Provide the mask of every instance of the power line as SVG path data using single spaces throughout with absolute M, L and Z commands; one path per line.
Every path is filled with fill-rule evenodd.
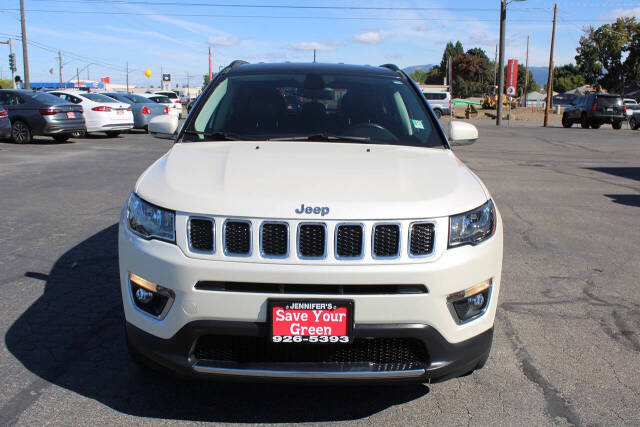
M 494 12 L 496 8 L 475 8 L 453 7 L 384 7 L 362 6 L 318 6 L 296 5 L 256 4 L 247 4 L 199 3 L 168 1 L 145 1 L 117 0 L 57 0 L 53 3 L 93 3 L 102 4 L 107 3 L 146 6 L 166 6 L 189 7 L 230 8 L 259 9 L 286 9 L 309 10 L 357 10 L 380 11 L 459 11 L 484 12 Z M 548 8 L 521 8 L 513 10 L 532 11 L 548 11 Z M 52 0 L 32 0 L 51 4 Z

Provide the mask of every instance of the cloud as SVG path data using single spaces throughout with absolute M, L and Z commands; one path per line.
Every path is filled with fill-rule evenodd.
M 334 42 L 326 43 L 314 42 L 302 42 L 286 46 L 288 49 L 296 51 L 310 51 L 314 50 L 321 51 L 327 51 L 334 50 L 338 43 Z
M 212 46 L 233 46 L 238 44 L 244 39 L 229 34 L 225 34 L 227 35 L 212 36 L 207 39 L 207 43 Z
M 599 16 L 599 19 L 609 19 L 613 20 L 622 17 L 640 17 L 640 7 L 630 9 L 616 9 L 606 14 Z
M 103 28 L 120 34 L 121 33 L 137 35 L 154 38 L 165 41 L 169 41 L 183 46 L 188 45 L 195 48 L 201 48 L 203 45 L 203 43 L 198 43 L 187 40 L 175 38 L 159 32 L 148 30 L 140 30 L 118 27 L 108 25 Z
M 355 41 L 360 43 L 367 44 L 379 44 L 382 40 L 382 33 L 378 30 L 372 30 L 374 31 L 363 32 L 365 33 L 355 34 L 353 37 Z

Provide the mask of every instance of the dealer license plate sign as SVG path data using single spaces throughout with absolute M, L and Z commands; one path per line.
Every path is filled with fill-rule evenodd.
M 66 113 L 67 117 L 68 118 L 75 118 L 76 116 L 75 112 L 68 112 Z
M 353 301 L 300 300 L 296 301 L 268 300 L 268 319 L 271 329 L 271 342 L 276 343 L 348 343 L 352 342 L 353 324 Z

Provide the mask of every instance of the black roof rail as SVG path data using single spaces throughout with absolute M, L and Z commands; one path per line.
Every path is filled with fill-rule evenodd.
M 224 72 L 232 69 L 238 66 L 242 65 L 249 64 L 247 61 L 241 60 L 234 60 L 226 67 L 221 71 Z
M 393 64 L 384 64 L 379 66 L 379 67 L 386 68 L 396 72 L 401 72 L 401 70 L 397 65 Z

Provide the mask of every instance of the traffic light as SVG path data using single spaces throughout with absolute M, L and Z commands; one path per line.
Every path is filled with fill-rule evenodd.
M 10 69 L 13 73 L 14 72 L 17 70 L 15 62 L 15 54 L 9 54 L 9 63 Z

